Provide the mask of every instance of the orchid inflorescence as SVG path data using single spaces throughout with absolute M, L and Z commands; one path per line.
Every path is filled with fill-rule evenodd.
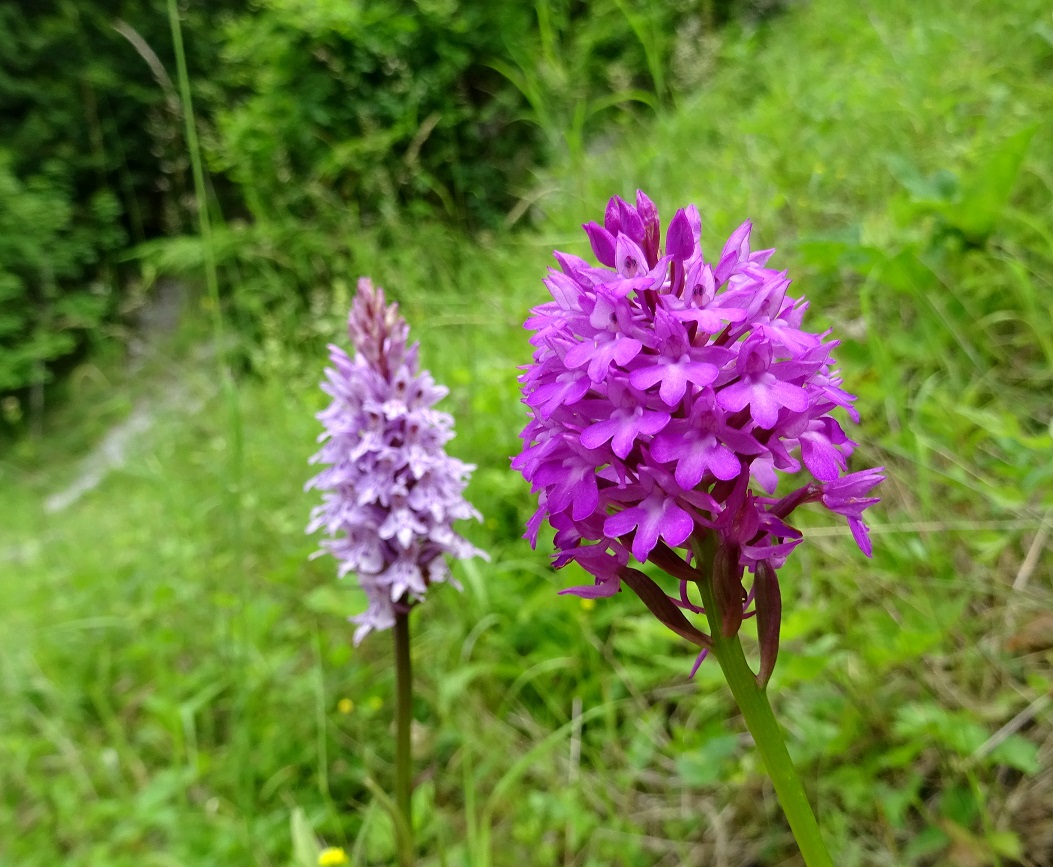
M 409 329 L 396 304 L 386 305 L 383 291 L 362 277 L 349 315 L 348 330 L 355 352 L 353 358 L 339 346 L 329 346 L 331 364 L 322 387 L 333 399 L 329 407 L 318 415 L 325 428 L 319 439 L 325 443 L 311 461 L 330 465 L 306 484 L 324 492 L 323 503 L 313 509 L 307 532 L 327 531 L 320 547 L 340 560 L 339 575 L 355 572 L 370 602 L 367 611 L 353 619 L 358 625 L 354 638 L 356 645 L 368 632 L 393 627 L 396 613 L 423 599 L 429 584 L 451 580 L 444 554 L 460 559 L 486 555 L 452 530 L 453 521 L 480 515 L 462 496 L 473 467 L 447 455 L 445 445 L 453 436 L 453 418 L 433 406 L 449 392 L 418 367 L 418 344 L 407 345 Z
M 545 283 L 554 299 L 535 308 L 525 326 L 532 330 L 533 360 L 519 379 L 532 417 L 522 433 L 525 448 L 513 461 L 539 496 L 539 506 L 528 525 L 527 538 L 535 545 L 544 518 L 555 529 L 556 568 L 575 561 L 595 578 L 594 584 L 562 591 L 588 598 L 614 595 L 625 581 L 668 626 L 708 651 L 710 638 L 689 624 L 683 613 L 703 613 L 688 593 L 710 567 L 724 635 L 735 635 L 744 617 L 757 613 L 761 645 L 761 679 L 767 681 L 777 650 L 781 600 L 776 573 L 803 535 L 787 521 L 796 507 L 813 502 L 845 517 L 859 548 L 870 557 L 871 545 L 862 512 L 878 500 L 868 494 L 883 479 L 880 468 L 849 473 L 847 461 L 855 446 L 832 414 L 838 407 L 858 423 L 853 396 L 843 390 L 830 353 L 839 343 L 801 327 L 807 303 L 789 296 L 787 273 L 765 267 L 774 250 L 750 251 L 750 221 L 736 228 L 716 261 L 706 262 L 701 247 L 701 219 L 694 205 L 677 211 L 668 226 L 662 255 L 661 226 L 655 205 L 640 191 L 634 207 L 617 196 L 609 201 L 603 225 L 591 222 L 584 226 L 600 268 L 576 256 L 555 252 L 560 269 L 551 269 Z M 680 581 L 679 594 L 668 595 L 630 562 L 630 556 L 640 563 L 650 561 Z M 785 495 L 775 496 L 780 476 L 805 472 L 813 478 Z M 748 571 L 754 577 L 748 593 L 742 581 Z

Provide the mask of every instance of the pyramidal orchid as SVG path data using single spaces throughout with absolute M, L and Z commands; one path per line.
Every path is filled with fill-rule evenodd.
M 354 355 L 332 344 L 323 389 L 333 400 L 318 416 L 324 427 L 321 450 L 310 460 L 327 466 L 305 485 L 322 491 L 323 502 L 312 510 L 307 532 L 326 531 L 320 547 L 338 560 L 340 577 L 354 573 L 368 600 L 368 609 L 356 618 L 355 645 L 371 631 L 394 628 L 396 675 L 396 800 L 401 816 L 400 862 L 405 865 L 412 861 L 410 752 L 411 678 L 408 614 L 424 598 L 430 585 L 452 580 L 445 557 L 460 559 L 486 555 L 452 530 L 457 520 L 481 516 L 462 496 L 473 467 L 447 455 L 445 445 L 453 436 L 453 418 L 433 407 L 449 392 L 418 366 L 419 344 L 408 344 L 409 329 L 396 304 L 387 305 L 383 292 L 364 277 L 359 281 L 347 324 Z
M 880 468 L 849 472 L 854 447 L 836 415 L 858 422 L 853 396 L 844 390 L 831 353 L 838 342 L 804 327 L 806 301 L 790 296 L 787 273 L 766 267 L 773 250 L 752 251 L 750 221 L 736 228 L 716 259 L 706 260 L 701 247 L 701 217 L 694 205 L 676 212 L 663 235 L 657 209 L 640 191 L 634 207 L 617 196 L 609 201 L 603 222 L 584 226 L 599 266 L 559 251 L 545 283 L 553 299 L 536 307 L 525 326 L 532 331 L 533 359 L 519 379 L 531 417 L 521 435 L 525 446 L 513 462 L 538 496 L 538 509 L 529 522 L 527 537 L 534 545 L 545 520 L 554 530 L 556 568 L 575 562 L 592 575 L 594 583 L 562 591 L 585 597 L 607 597 L 628 585 L 661 621 L 702 651 L 716 654 L 764 757 L 808 865 L 830 863 L 764 692 L 777 659 L 782 602 L 777 573 L 803 537 L 791 522 L 795 509 L 811 504 L 847 518 L 854 539 L 865 556 L 873 552 L 862 512 L 878 500 L 870 494 L 883 479 Z M 756 677 L 747 665 L 737 635 L 744 619 L 756 616 L 761 661 Z M 653 564 L 680 585 L 670 594 L 632 562 Z M 705 615 L 709 633 L 695 625 L 688 615 Z M 797 487 L 782 493 L 779 482 L 793 479 Z

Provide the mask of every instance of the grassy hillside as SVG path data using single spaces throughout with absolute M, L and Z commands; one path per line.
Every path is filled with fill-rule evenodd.
M 698 203 L 707 251 L 746 216 L 812 304 L 811 322 L 835 328 L 846 384 L 861 396 L 860 465 L 887 465 L 872 562 L 863 560 L 846 534 L 815 519 L 806 542 L 784 570 L 783 652 L 770 690 L 839 865 L 1053 865 L 1052 555 L 1047 551 L 1053 500 L 1053 17 L 1042 1 L 866 4 L 816 0 L 755 31 L 727 33 L 697 94 L 669 114 L 540 181 L 533 230 L 465 239 L 437 225 L 406 225 L 397 238 L 347 233 L 347 277 L 320 290 L 309 320 L 271 323 L 272 337 L 248 348 L 260 373 L 238 382 L 236 426 L 216 389 L 216 358 L 200 350 L 194 305 L 185 335 L 159 348 L 138 374 L 116 360 L 88 364 L 74 377 L 75 395 L 43 440 L 8 447 L 0 461 L 0 860 L 15 865 L 290 864 L 290 815 L 299 807 L 324 841 L 346 847 L 356 865 L 391 863 L 391 831 L 365 780 L 391 785 L 393 672 L 387 634 L 352 649 L 346 618 L 365 603 L 301 531 L 315 496 L 302 493 L 317 430 L 324 340 L 339 340 L 354 277 L 368 272 L 402 304 L 428 367 L 453 390 L 445 406 L 458 420 L 451 451 L 479 466 L 468 493 L 486 519 L 467 532 L 493 559 L 457 567 L 464 593 L 441 587 L 414 618 L 417 689 L 414 736 L 424 865 L 793 865 L 791 838 L 715 666 L 687 680 L 694 653 L 626 596 L 589 603 L 555 594 L 581 577 L 554 571 L 520 539 L 532 498 L 508 466 L 523 419 L 514 377 L 529 355 L 521 321 L 538 301 L 553 247 L 585 255 L 582 221 L 599 218 L 608 196 L 645 188 L 667 219 L 679 205 Z M 65 509 L 47 512 L 108 428 L 138 407 L 151 421 L 129 444 L 126 463 Z

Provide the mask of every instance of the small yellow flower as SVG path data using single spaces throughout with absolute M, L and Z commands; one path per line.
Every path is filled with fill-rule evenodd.
M 342 714 L 346 715 L 351 713 L 354 709 L 354 702 L 349 698 L 345 697 L 340 699 L 337 705 L 337 710 Z
M 368 707 L 373 711 L 378 711 L 382 708 L 384 703 L 382 698 L 378 696 L 372 696 L 368 701 Z
M 348 863 L 349 859 L 344 849 L 340 847 L 328 847 L 321 851 L 318 857 L 318 863 L 319 867 L 334 867 Z
M 580 598 L 580 604 L 581 608 L 585 611 L 590 611 L 594 609 L 596 604 L 595 600 L 590 598 Z

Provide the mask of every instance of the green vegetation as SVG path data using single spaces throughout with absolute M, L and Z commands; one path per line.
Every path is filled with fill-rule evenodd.
M 0 11 L 0 396 L 35 388 L 34 403 L 43 405 L 43 388 L 87 346 L 99 343 L 122 326 L 122 316 L 141 302 L 142 282 L 120 262 L 121 251 L 161 232 L 180 231 L 188 222 L 179 201 L 185 194 L 185 152 L 178 123 L 178 99 L 165 72 L 172 55 L 166 20 L 152 9 L 153 2 L 97 0 L 90 3 L 12 3 Z M 198 36 L 190 47 L 190 62 L 196 71 L 214 64 L 216 43 L 204 37 L 226 4 L 219 2 L 190 10 L 186 26 Z
M 448 0 L 263 0 L 250 4 L 213 0 L 182 4 L 187 58 L 204 153 L 214 179 L 209 204 L 229 217 L 231 230 L 220 233 L 217 251 L 237 273 L 233 307 L 246 334 L 276 305 L 299 316 L 313 287 L 343 274 L 347 266 L 346 233 L 381 225 L 393 236 L 410 220 L 438 219 L 462 229 L 496 228 L 531 200 L 535 170 L 549 161 L 583 160 L 587 133 L 655 111 L 694 79 L 698 51 L 676 34 L 711 29 L 749 1 L 596 0 L 587 4 L 548 0 L 530 5 Z M 7 4 L 0 11 L 0 144 L 0 395 L 32 393 L 33 422 L 37 422 L 45 385 L 60 377 L 82 351 L 122 328 L 150 290 L 138 267 L 143 259 L 168 272 L 193 270 L 203 258 L 199 242 L 172 244 L 171 236 L 194 227 L 197 201 L 182 129 L 182 101 L 167 18 L 155 2 L 87 0 L 54 4 Z
M 567 133 L 565 154 L 539 177 L 529 210 L 535 226 L 514 235 L 498 224 L 468 235 L 462 223 L 399 210 L 367 227 L 356 213 L 286 211 L 218 231 L 227 303 L 243 333 L 235 437 L 197 300 L 185 328 L 132 374 L 110 348 L 72 371 L 67 403 L 47 416 L 47 436 L 14 441 L 0 459 L 0 862 L 21 865 L 288 864 L 311 853 L 312 837 L 346 848 L 354 865 L 392 863 L 393 830 L 369 787 L 391 788 L 393 675 L 387 634 L 352 649 L 346 619 L 363 600 L 301 532 L 314 497 L 301 492 L 314 446 L 324 342 L 340 339 L 354 277 L 367 272 L 399 302 L 458 422 L 452 452 L 479 465 L 468 494 L 486 520 L 466 531 L 493 559 L 457 565 L 464 593 L 440 587 L 414 617 L 416 802 L 422 865 L 792 864 L 793 843 L 714 665 L 686 680 L 694 654 L 625 594 L 590 604 L 555 594 L 582 576 L 555 572 L 519 538 L 533 504 L 508 464 L 522 417 L 514 376 L 529 354 L 521 321 L 545 293 L 540 283 L 553 247 L 586 254 L 580 222 L 598 217 L 609 195 L 644 187 L 665 214 L 696 201 L 710 246 L 746 217 L 812 303 L 811 317 L 837 330 L 846 383 L 860 395 L 862 458 L 889 468 L 869 563 L 840 530 L 817 524 L 783 572 L 783 645 L 770 693 L 838 866 L 1053 864 L 1052 554 L 1047 550 L 1053 507 L 1053 18 L 1043 1 L 863 4 L 818 0 L 766 23 L 705 34 L 704 82 L 645 121 L 576 147 L 554 96 L 538 102 Z M 154 425 L 131 444 L 127 462 L 66 509 L 47 512 L 48 497 L 70 485 L 102 431 L 146 406 Z M 60 210 L 17 179 L 6 185 L 0 161 L 0 189 L 54 215 L 19 253 L 36 262 L 64 231 Z M 200 263 L 201 242 L 186 238 L 151 251 L 151 268 Z

